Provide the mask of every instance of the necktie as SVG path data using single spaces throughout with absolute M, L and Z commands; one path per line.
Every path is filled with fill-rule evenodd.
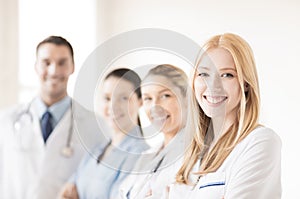
M 52 116 L 50 112 L 48 111 L 47 111 L 43 114 L 41 122 L 41 127 L 44 141 L 46 144 L 47 139 L 52 131 L 53 129 L 51 124 L 51 120 L 50 122 Z

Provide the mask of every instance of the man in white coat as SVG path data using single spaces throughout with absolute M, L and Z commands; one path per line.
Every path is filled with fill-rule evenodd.
M 7 199 L 35 199 L 39 198 L 48 199 L 52 199 L 56 197 L 61 187 L 68 179 L 77 167 L 84 153 L 89 151 L 96 144 L 105 144 L 105 138 L 103 134 L 106 129 L 100 121 L 100 125 L 94 114 L 86 110 L 68 96 L 67 91 L 67 85 L 69 77 L 74 71 L 74 66 L 73 49 L 70 43 L 62 37 L 56 36 L 50 36 L 38 44 L 36 51 L 36 58 L 35 69 L 40 81 L 40 94 L 29 103 L 24 105 L 18 105 L 2 112 L 0 115 L 0 198 Z

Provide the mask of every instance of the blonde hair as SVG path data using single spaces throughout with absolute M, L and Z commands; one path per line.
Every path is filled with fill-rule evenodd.
M 199 55 L 193 72 L 191 90 L 188 97 L 190 114 L 188 116 L 187 120 L 186 133 L 192 134 L 191 136 L 192 140 L 186 151 L 183 164 L 177 174 L 176 179 L 177 183 L 189 184 L 189 176 L 193 167 L 200 157 L 204 153 L 203 159 L 201 161 L 201 168 L 198 174 L 203 175 L 212 172 L 214 172 L 220 167 L 236 145 L 242 140 L 254 129 L 258 126 L 258 123 L 260 100 L 258 78 L 253 54 L 249 44 L 243 39 L 237 35 L 229 33 L 215 36 L 208 40 L 203 47 L 204 52 Z M 238 115 L 236 120 L 232 126 L 223 134 L 209 153 L 207 153 L 205 143 L 205 137 L 209 127 L 211 120 L 203 111 L 199 105 L 194 95 L 194 81 L 196 74 L 197 68 L 201 59 L 206 51 L 218 48 L 222 48 L 228 51 L 232 55 L 237 71 L 237 76 L 241 91 L 241 100 L 239 104 Z
M 144 81 L 149 77 L 156 75 L 165 77 L 172 82 L 172 84 L 180 89 L 182 96 L 186 96 L 188 84 L 188 79 L 186 73 L 182 70 L 181 69 L 170 64 L 162 64 L 153 68 L 148 72 L 143 81 Z

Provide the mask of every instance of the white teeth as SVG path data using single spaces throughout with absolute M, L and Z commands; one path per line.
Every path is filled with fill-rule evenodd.
M 150 113 L 152 118 L 155 120 L 164 120 L 166 119 L 168 115 L 166 113 L 164 109 L 160 108 L 158 109 L 157 107 L 156 109 L 152 109 Z
M 53 83 L 57 83 L 61 81 L 58 79 L 47 79 L 48 82 Z
M 111 120 L 116 120 L 122 117 L 122 115 L 112 115 L 114 116 L 110 116 Z
M 167 119 L 167 116 L 156 116 L 152 115 L 153 120 L 163 120 Z
M 217 104 L 225 100 L 227 98 L 223 96 L 206 96 L 206 98 L 208 102 L 213 104 Z

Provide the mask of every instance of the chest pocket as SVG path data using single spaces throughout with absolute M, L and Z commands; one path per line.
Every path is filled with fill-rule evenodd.
M 226 182 L 225 175 L 226 177 L 225 172 L 219 172 L 215 173 L 210 173 L 200 178 L 200 179 L 194 190 L 194 193 L 196 194 L 192 195 L 196 198 L 215 199 L 220 199 L 224 197 L 225 191 Z

